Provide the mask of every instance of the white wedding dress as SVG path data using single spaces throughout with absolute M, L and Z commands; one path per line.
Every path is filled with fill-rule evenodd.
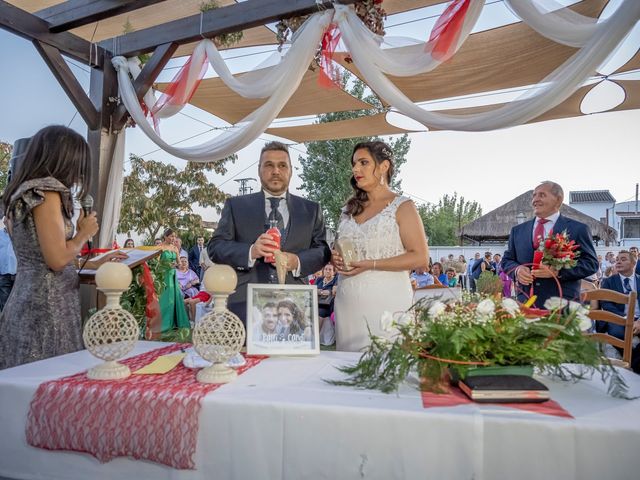
M 413 294 L 408 271 L 393 272 L 368 270 L 352 277 L 340 276 L 334 305 L 336 333 L 336 350 L 341 351 L 359 351 L 370 344 L 368 326 L 372 334 L 389 338 L 397 332 L 381 322 L 384 316 L 387 322 L 390 315 L 406 311 L 411 307 Z M 346 238 L 352 241 L 358 258 L 376 260 L 393 257 L 405 253 L 396 218 L 397 208 L 409 198 L 398 196 L 378 214 L 361 224 L 357 223 L 352 216 L 343 214 L 338 229 L 338 238 Z

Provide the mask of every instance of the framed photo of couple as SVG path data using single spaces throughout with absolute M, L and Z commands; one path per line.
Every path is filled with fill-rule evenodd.
M 247 354 L 285 355 L 316 355 L 320 353 L 319 340 L 318 301 L 316 286 L 310 285 L 249 284 L 247 290 Z

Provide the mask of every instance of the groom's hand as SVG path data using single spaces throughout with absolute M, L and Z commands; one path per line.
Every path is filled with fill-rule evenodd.
M 258 237 L 253 245 L 252 244 L 250 255 L 252 260 L 273 254 L 273 253 L 277 248 L 277 244 L 269 234 L 263 233 Z

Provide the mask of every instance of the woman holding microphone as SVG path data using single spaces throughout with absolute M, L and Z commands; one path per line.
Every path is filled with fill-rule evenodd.
M 36 133 L 30 141 L 20 166 L 13 174 L 2 197 L 2 205 L 18 263 L 14 287 L 0 318 L 0 369 L 72 352 L 83 348 L 78 278 L 75 261 L 84 244 L 98 232 L 98 225 L 95 212 L 86 215 L 81 211 L 75 230 L 72 221 L 74 211 L 72 191 L 76 191 L 80 201 L 86 197 L 91 177 L 91 163 L 89 147 L 83 137 L 65 126 L 49 126 Z M 103 256 L 100 262 L 127 256 L 118 253 Z M 86 268 L 97 268 L 97 263 L 88 261 Z

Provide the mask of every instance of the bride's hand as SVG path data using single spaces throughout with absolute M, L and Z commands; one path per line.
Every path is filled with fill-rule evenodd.
M 344 263 L 342 258 L 338 252 L 339 251 L 333 250 L 331 251 L 332 255 L 330 261 L 338 271 L 342 272 L 344 268 Z
M 374 265 L 374 261 L 370 260 L 362 260 L 360 261 L 354 261 L 350 263 L 351 269 L 346 271 L 340 270 L 342 271 L 338 272 L 345 276 L 354 276 L 358 274 L 368 270 L 372 270 Z

